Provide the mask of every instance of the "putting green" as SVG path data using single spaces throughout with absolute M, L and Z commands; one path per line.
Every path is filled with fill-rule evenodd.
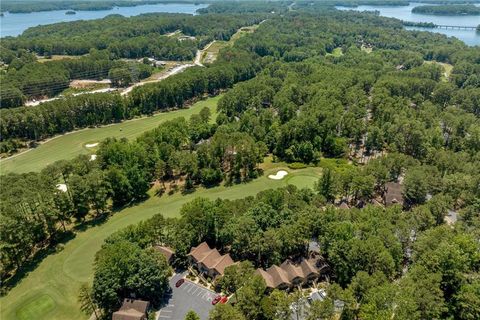
M 311 187 L 320 175 L 321 169 L 312 167 L 298 170 L 286 169 L 289 173 L 285 179 L 279 180 L 273 180 L 266 178 L 270 174 L 274 174 L 281 169 L 285 169 L 285 165 L 272 163 L 268 159 L 263 167 L 265 171 L 263 176 L 250 182 L 229 187 L 221 186 L 208 189 L 200 188 L 191 194 L 185 195 L 178 193 L 169 196 L 155 197 L 151 191 L 149 199 L 139 204 L 125 209 L 115 214 L 103 224 L 90 228 L 83 232 L 78 233 L 74 239 L 66 243 L 62 251 L 48 256 L 4 297 L 0 298 L 0 303 L 2 307 L 0 318 L 4 320 L 19 319 L 24 320 L 66 320 L 88 319 L 86 315 L 81 313 L 77 299 L 79 287 L 84 282 L 91 282 L 93 273 L 92 268 L 95 254 L 100 248 L 105 238 L 114 232 L 124 227 L 146 219 L 158 213 L 170 217 L 177 216 L 182 205 L 196 197 L 235 199 L 252 196 L 263 190 L 285 186 L 290 182 L 302 187 Z
M 299 175 L 292 176 L 290 177 L 287 175 L 285 179 L 288 184 L 290 184 L 294 185 L 298 188 L 305 188 L 314 186 L 315 182 L 317 181 L 319 177 L 310 175 L 299 174 Z
M 216 111 L 216 106 L 221 95 L 215 97 L 200 101 L 194 104 L 189 108 L 169 112 L 161 113 L 151 116 L 125 121 L 121 123 L 96 128 L 92 128 L 81 130 L 58 136 L 42 144 L 35 148 L 0 161 L 0 174 L 4 174 L 12 172 L 17 173 L 21 173 L 35 171 L 39 171 L 49 164 L 62 159 L 71 159 L 80 154 L 86 154 L 93 153 L 96 148 L 87 148 L 86 145 L 96 143 L 108 137 L 112 137 L 134 139 L 145 131 L 153 129 L 163 122 L 179 117 L 189 118 L 193 114 L 199 113 L 203 107 L 207 107 L 211 110 L 213 115 Z

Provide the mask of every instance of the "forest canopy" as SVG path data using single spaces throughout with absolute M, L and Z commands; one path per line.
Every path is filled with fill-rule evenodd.
M 101 69 L 113 73 L 122 65 L 108 41 L 115 39 L 114 27 L 124 26 L 122 44 L 177 30 L 197 38 L 190 45 L 197 47 L 205 39 L 227 40 L 243 24 L 258 23 L 258 27 L 219 51 L 218 59 L 204 67 L 194 67 L 160 82 L 137 87 L 127 97 L 114 93 L 90 94 L 60 99 L 33 107 L 13 107 L 2 111 L 1 142 L 36 141 L 61 133 L 187 106 L 188 102 L 223 92 L 215 119 L 207 108 L 187 119 L 179 118 L 164 123 L 132 140 L 110 138 L 99 142 L 94 159 L 86 155 L 53 163 L 38 172 L 3 175 L 0 186 L 1 278 L 11 279 L 22 272 L 42 249 L 53 249 L 64 237 L 73 236 L 76 225 L 85 228 L 150 197 L 163 197 L 221 186 L 226 189 L 261 178 L 267 165 L 282 165 L 293 171 L 314 168 L 319 172 L 312 189 L 299 189 L 292 185 L 263 191 L 252 197 L 235 196 L 236 200 L 196 198 L 179 208 L 179 218 L 167 218 L 159 215 L 110 235 L 97 255 L 91 293 L 97 307 L 109 315 L 124 297 L 134 294 L 153 301 L 166 290 L 170 270 L 161 256 L 151 252 L 152 245 L 168 245 L 176 251 L 174 266 L 186 267 L 188 250 L 204 241 L 241 262 L 230 274 L 246 274 L 233 286 L 227 280 L 214 283 L 221 290 L 241 297 L 237 304 L 215 307 L 210 318 L 220 320 L 225 313 L 235 319 L 272 320 L 281 312 L 290 320 L 290 302 L 283 291 L 268 291 L 262 279 L 253 275 L 254 268 L 267 268 L 286 260 L 306 257 L 310 242 L 315 242 L 327 267 L 327 300 L 312 305 L 310 319 L 334 319 L 339 312 L 342 319 L 475 319 L 479 317 L 480 220 L 480 51 L 458 40 L 434 33 L 404 30 L 401 20 L 378 17 L 375 13 L 341 12 L 321 4 L 298 3 L 293 9 L 274 15 L 266 11 L 279 4 L 240 6 L 217 4 L 199 17 L 164 14 L 126 18 L 113 16 L 98 20 L 51 25 L 30 29 L 21 37 L 7 39 L 2 55 L 11 58 L 10 65 L 19 66 L 10 76 L 11 90 L 22 95 L 19 84 L 36 59 L 31 51 L 75 49 L 69 40 L 85 35 L 85 43 L 77 45 L 79 52 L 88 48 L 90 54 L 72 61 L 52 62 L 36 68 L 62 85 L 83 67 L 94 68 L 99 61 Z M 128 288 L 122 284 L 133 280 L 132 272 L 144 275 L 146 281 Z M 394 202 L 386 199 L 391 185 L 400 188 Z M 343 308 L 335 308 L 336 301 L 343 301 Z
M 413 13 L 435 15 L 451 16 L 460 15 L 480 15 L 480 7 L 476 6 L 472 4 L 464 4 L 466 5 L 458 4 L 450 4 L 446 5 L 432 5 L 418 6 L 413 8 L 412 11 Z

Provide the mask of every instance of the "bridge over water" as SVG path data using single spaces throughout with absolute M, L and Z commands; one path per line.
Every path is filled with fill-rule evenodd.
M 477 27 L 475 26 L 463 26 L 445 25 L 435 25 L 435 28 L 444 29 L 449 29 L 466 30 L 476 30 Z

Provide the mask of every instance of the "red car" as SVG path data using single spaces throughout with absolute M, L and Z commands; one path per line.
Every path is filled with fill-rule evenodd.
M 185 281 L 185 279 L 183 278 L 181 279 L 179 279 L 176 283 L 175 285 L 177 288 L 181 286 Z
M 228 301 L 228 297 L 226 296 L 224 296 L 220 299 L 220 303 L 224 304 Z
M 212 301 L 212 305 L 215 305 L 223 298 L 219 295 L 215 297 Z

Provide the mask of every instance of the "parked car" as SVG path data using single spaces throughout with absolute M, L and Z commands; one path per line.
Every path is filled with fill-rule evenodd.
M 185 281 L 185 279 L 183 278 L 181 279 L 179 279 L 176 283 L 175 285 L 177 288 L 181 286 Z
M 226 296 L 224 296 L 220 299 L 220 303 L 224 304 L 228 301 L 228 297 Z
M 223 298 L 219 295 L 215 297 L 212 301 L 212 305 L 215 305 Z

